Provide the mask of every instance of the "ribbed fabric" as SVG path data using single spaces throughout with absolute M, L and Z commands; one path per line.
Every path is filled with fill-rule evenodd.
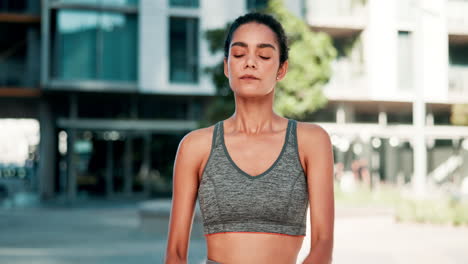
M 252 176 L 240 169 L 233 161 L 229 154 L 224 141 L 224 128 L 223 121 L 216 122 L 214 129 L 211 150 L 208 160 L 204 169 L 198 191 L 199 204 L 202 215 L 204 231 L 204 235 L 227 232 L 249 232 L 270 233 L 299 236 L 305 236 L 306 230 L 306 215 L 308 204 L 308 197 L 307 180 L 299 159 L 297 143 L 297 121 L 288 118 L 287 130 L 281 152 L 272 166 L 260 175 Z

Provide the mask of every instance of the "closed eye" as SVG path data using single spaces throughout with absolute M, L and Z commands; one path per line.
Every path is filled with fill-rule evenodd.
M 270 57 L 266 57 L 260 56 L 261 58 L 266 60 L 270 59 Z

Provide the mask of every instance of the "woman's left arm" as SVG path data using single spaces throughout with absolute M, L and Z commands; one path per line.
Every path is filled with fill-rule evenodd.
M 303 152 L 309 195 L 311 234 L 311 247 L 310 252 L 302 264 L 327 264 L 332 263 L 334 230 L 334 179 L 333 175 L 334 163 L 332 144 L 328 133 L 319 125 L 301 122 L 298 126 L 298 142 L 301 147 L 301 152 Z

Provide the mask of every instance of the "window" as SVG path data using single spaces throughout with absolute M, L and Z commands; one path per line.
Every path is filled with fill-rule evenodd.
M 0 87 L 37 87 L 39 84 L 39 63 L 40 59 L 39 54 L 39 40 L 40 30 L 39 25 L 30 25 L 22 23 L 0 23 L 0 51 Z
M 261 9 L 266 8 L 268 4 L 268 0 L 247 0 L 247 9 L 250 10 Z
M 449 65 L 448 69 L 449 79 L 449 88 L 452 92 L 464 94 L 468 94 L 468 45 L 460 43 L 461 44 L 449 44 Z
M 54 49 L 55 63 L 54 77 L 61 80 L 97 80 L 120 81 L 135 81 L 137 74 L 137 17 L 132 14 L 125 14 L 112 12 L 62 9 L 57 11 L 56 28 L 56 48 Z
M 57 3 L 72 4 L 95 5 L 102 6 L 102 5 L 109 6 L 134 6 L 138 5 L 139 0 L 55 0 L 53 1 Z
M 198 18 L 187 18 L 171 17 L 169 22 L 170 32 L 169 44 L 170 50 L 170 82 L 193 83 L 198 82 Z
M 404 90 L 412 90 L 413 86 L 413 76 L 414 78 L 413 69 L 413 61 L 412 40 L 412 36 L 410 32 L 404 31 L 399 31 L 398 34 L 398 83 L 399 89 Z
M 173 7 L 199 7 L 199 0 L 170 0 L 169 3 L 170 6 Z
M 0 0 L 0 12 L 4 12 L 25 13 L 30 13 L 39 14 L 40 12 L 40 1 L 34 0 Z

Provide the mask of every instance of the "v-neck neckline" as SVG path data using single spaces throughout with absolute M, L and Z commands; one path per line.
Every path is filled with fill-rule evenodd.
M 284 142 L 280 152 L 278 156 L 274 162 L 267 170 L 260 174 L 255 176 L 253 176 L 246 172 L 242 169 L 235 163 L 230 155 L 225 143 L 224 136 L 224 121 L 223 119 L 220 123 L 221 144 L 223 147 L 225 154 L 230 162 L 236 170 L 237 170 L 243 175 L 250 179 L 255 179 L 260 178 L 265 175 L 269 172 L 274 168 L 281 158 L 285 150 L 287 145 L 290 132 L 289 131 L 291 126 L 292 120 L 288 119 L 286 131 L 286 133 L 284 137 Z

